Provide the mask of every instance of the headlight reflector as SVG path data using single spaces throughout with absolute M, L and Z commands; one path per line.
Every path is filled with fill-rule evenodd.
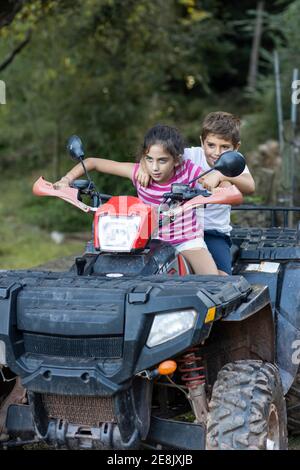
M 163 314 L 157 314 L 154 319 L 148 338 L 146 345 L 150 348 L 158 345 L 175 338 L 193 328 L 195 324 L 197 316 L 197 312 L 193 309 L 189 309 L 185 310 Z
M 141 217 L 136 215 L 130 216 L 118 216 L 104 215 L 99 217 L 99 226 L 98 233 L 101 251 L 131 251 L 133 243 L 137 236 L 141 220 Z

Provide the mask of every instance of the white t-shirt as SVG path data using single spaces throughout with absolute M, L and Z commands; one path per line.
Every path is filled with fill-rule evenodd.
M 204 211 L 204 230 L 216 230 L 225 234 L 229 235 L 232 228 L 230 224 L 230 218 L 231 206 L 223 204 L 208 204 Z M 183 158 L 191 160 L 195 164 L 203 168 L 203 171 L 207 171 L 211 168 L 208 164 L 206 160 L 204 152 L 202 147 L 191 147 L 184 150 Z M 247 165 L 242 173 L 250 173 Z M 202 185 L 198 183 L 198 187 L 202 189 Z

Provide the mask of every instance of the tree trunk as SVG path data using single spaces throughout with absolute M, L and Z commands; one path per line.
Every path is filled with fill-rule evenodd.
M 255 90 L 256 86 L 258 66 L 259 50 L 261 40 L 262 32 L 263 21 L 264 5 L 264 1 L 259 1 L 257 4 L 255 29 L 252 43 L 252 47 L 250 61 L 248 79 L 248 88 L 253 91 Z
M 13 61 L 16 55 L 20 53 L 23 48 L 30 42 L 31 36 L 31 31 L 29 30 L 26 35 L 25 39 L 19 44 L 15 48 L 9 55 L 0 65 L 0 72 L 1 72 L 9 66 Z

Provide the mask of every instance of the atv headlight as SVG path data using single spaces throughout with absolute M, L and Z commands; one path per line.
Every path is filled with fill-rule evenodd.
M 133 243 L 137 236 L 141 218 L 140 216 L 117 216 L 105 215 L 99 217 L 99 228 L 98 232 L 101 251 L 131 251 Z
M 0 366 L 2 365 L 6 365 L 6 346 L 4 341 L 0 340 Z
M 197 316 L 197 312 L 193 309 L 189 309 L 170 313 L 156 315 L 153 322 L 148 338 L 146 345 L 151 348 L 158 345 L 175 338 L 193 328 L 196 321 Z

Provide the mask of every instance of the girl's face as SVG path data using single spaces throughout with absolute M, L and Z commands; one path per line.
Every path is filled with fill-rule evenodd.
M 163 146 L 159 144 L 155 144 L 150 147 L 148 151 L 143 158 L 145 162 L 146 168 L 149 174 L 154 181 L 158 183 L 167 183 L 171 179 L 174 174 L 174 169 L 180 163 L 176 163 L 173 157 L 164 150 Z

